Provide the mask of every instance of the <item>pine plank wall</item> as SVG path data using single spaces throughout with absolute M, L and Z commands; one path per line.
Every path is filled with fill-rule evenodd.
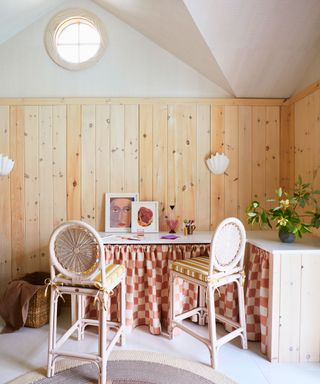
M 281 181 L 285 183 L 289 182 L 288 169 L 280 165 L 280 140 L 285 143 L 281 156 L 292 162 L 293 156 L 289 143 L 292 106 L 282 107 L 284 100 L 214 99 L 52 99 L 0 100 L 0 153 L 9 154 L 16 162 L 10 177 L 0 177 L 0 288 L 4 287 L 9 280 L 36 270 L 48 270 L 48 240 L 53 228 L 66 219 L 82 219 L 100 230 L 104 230 L 104 192 L 139 192 L 141 200 L 156 200 L 160 202 L 160 230 L 165 230 L 164 216 L 168 211 L 169 205 L 176 204 L 175 212 L 182 219 L 186 218 L 195 219 L 198 230 L 212 230 L 223 217 L 236 216 L 244 220 L 244 210 L 250 199 L 255 198 L 263 201 L 272 194 Z M 230 165 L 225 175 L 217 176 L 210 174 L 205 164 L 205 160 L 211 152 L 224 151 L 230 159 Z M 319 110 L 319 95 L 313 108 Z M 316 162 L 320 159 L 316 153 L 310 157 Z M 300 106 L 294 117 L 299 121 Z M 315 145 L 310 136 L 308 143 Z

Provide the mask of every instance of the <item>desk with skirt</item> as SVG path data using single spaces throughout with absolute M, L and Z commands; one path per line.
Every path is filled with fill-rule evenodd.
M 101 233 L 106 252 L 106 263 L 123 263 L 127 269 L 126 286 L 126 325 L 128 330 L 140 325 L 147 325 L 151 334 L 158 335 L 168 327 L 169 303 L 169 263 L 175 260 L 186 259 L 202 255 L 210 256 L 210 245 L 213 233 L 197 231 L 192 235 L 184 236 L 180 233 L 177 234 L 178 238 L 174 240 L 160 238 L 168 233 L 145 234 L 139 241 L 130 239 L 130 234 L 113 234 Z M 268 341 L 267 334 L 269 277 L 269 253 L 257 246 L 251 244 L 251 237 L 249 232 L 246 259 L 246 282 L 245 291 L 248 340 L 255 341 L 261 341 L 261 351 L 266 354 Z M 230 318 L 234 321 L 238 321 L 237 292 L 235 286 L 231 284 L 226 287 L 222 287 L 216 296 L 216 312 Z M 177 280 L 177 294 L 175 298 L 179 313 L 190 310 L 196 306 L 201 297 L 198 286 Z M 112 320 L 116 320 L 118 316 L 117 309 L 117 291 L 110 299 L 109 315 Z M 97 315 L 95 306 L 91 300 L 86 305 L 86 315 L 93 318 Z

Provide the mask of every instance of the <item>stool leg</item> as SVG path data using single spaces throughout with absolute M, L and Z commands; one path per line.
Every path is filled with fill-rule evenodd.
M 174 328 L 173 323 L 175 316 L 175 279 L 174 275 L 172 271 L 170 271 L 169 280 L 169 291 L 170 289 L 169 296 L 169 310 L 168 329 L 169 339 L 173 339 L 173 332 Z
M 239 312 L 239 316 L 240 324 L 242 331 L 240 335 L 241 339 L 242 346 L 243 350 L 248 348 L 247 337 L 246 326 L 245 313 L 244 292 L 244 288 L 242 283 L 242 279 L 240 277 L 240 281 L 236 279 L 236 282 L 238 290 L 238 294 Z
M 54 365 L 52 355 L 52 351 L 54 350 L 56 342 L 57 316 L 57 308 L 58 297 L 56 293 L 56 289 L 53 287 L 51 287 L 50 302 L 50 310 L 49 329 L 48 358 L 47 377 L 51 377 L 54 376 Z
M 78 300 L 77 296 L 72 294 L 71 297 L 71 324 L 73 325 L 78 319 L 78 309 L 77 302 Z
M 216 344 L 217 337 L 216 330 L 215 306 L 214 293 L 214 287 L 210 285 L 208 285 L 207 289 L 208 311 L 208 323 L 209 337 L 211 344 L 211 357 L 210 355 L 211 364 L 212 368 L 217 368 L 218 364 L 218 360 L 217 355 L 218 352 Z
M 204 287 L 203 286 L 199 286 L 199 306 L 201 307 L 205 307 L 206 303 L 206 292 Z M 201 312 L 199 315 L 199 325 L 205 325 L 206 321 L 205 319 L 206 315 L 205 312 Z
M 123 346 L 125 345 L 125 334 L 126 314 L 126 281 L 125 276 L 121 282 L 120 291 L 121 289 L 120 298 L 120 319 L 122 331 L 120 338 L 120 345 Z
M 100 296 L 99 305 L 99 354 L 101 358 L 101 368 L 99 380 L 99 384 L 106 384 L 107 380 L 107 355 L 106 351 L 107 347 L 107 312 L 104 304 L 108 298 L 107 299 L 107 295 L 104 291 Z
M 81 295 L 77 295 L 76 297 L 77 303 L 77 319 L 80 320 L 78 331 L 78 340 L 83 340 L 84 338 L 84 326 L 83 321 L 85 309 L 85 297 Z

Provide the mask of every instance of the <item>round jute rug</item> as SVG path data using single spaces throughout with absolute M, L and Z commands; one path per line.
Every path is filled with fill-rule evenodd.
M 236 384 L 236 382 L 210 367 L 196 362 L 179 359 L 163 354 L 151 352 L 125 350 L 127 351 L 113 351 L 110 356 L 108 362 L 108 380 L 106 384 L 214 384 Z M 9 382 L 8 384 L 82 384 L 97 383 L 97 367 L 92 363 L 80 363 L 74 360 L 61 360 L 56 363 L 56 373 L 54 377 L 50 379 L 46 377 L 46 370 L 43 368 L 35 372 L 31 372 Z

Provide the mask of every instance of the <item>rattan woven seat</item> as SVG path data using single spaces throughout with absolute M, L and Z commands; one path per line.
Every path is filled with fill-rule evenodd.
M 126 271 L 124 265 L 114 264 L 105 265 L 105 256 L 104 247 L 98 233 L 89 225 L 80 221 L 70 221 L 62 224 L 55 229 L 50 239 L 51 278 L 48 284 L 51 288 L 48 367 L 47 376 L 52 377 L 55 373 L 55 364 L 58 359 L 69 358 L 95 362 L 99 371 L 99 384 L 105 384 L 107 380 L 107 360 L 111 350 L 118 340 L 122 346 L 124 344 L 125 294 L 125 281 Z M 79 340 L 84 339 L 85 329 L 89 324 L 98 327 L 98 352 L 94 353 L 71 351 L 66 348 L 64 343 L 76 332 Z M 57 330 L 57 312 L 58 298 L 65 295 L 71 295 L 72 311 L 72 319 L 70 328 L 58 339 Z M 107 312 L 109 297 L 117 286 L 120 286 L 120 322 L 107 321 Z M 84 298 L 92 296 L 97 305 L 98 320 L 84 318 Z M 111 341 L 107 342 L 107 331 L 111 327 L 115 332 Z
M 217 356 L 219 348 L 225 343 L 240 335 L 243 349 L 247 349 L 247 340 L 244 301 L 244 292 L 243 288 L 244 278 L 243 264 L 246 239 L 246 235 L 244 227 L 240 220 L 233 218 L 227 218 L 220 223 L 216 230 L 211 242 L 210 257 L 203 256 L 185 260 L 174 261 L 170 266 L 170 289 L 171 293 L 170 308 L 170 317 L 169 334 L 172 339 L 175 327 L 179 328 L 205 343 L 209 349 L 211 358 L 211 366 L 216 369 L 218 362 Z M 175 278 L 180 278 L 187 282 L 198 285 L 203 292 L 205 289 L 206 300 L 200 301 L 198 307 L 181 314 L 176 315 L 175 300 Z M 238 296 L 240 320 L 236 322 L 221 315 L 215 313 L 215 292 L 220 287 L 231 283 L 235 283 L 238 290 Z M 198 315 L 201 322 L 208 321 L 209 338 L 205 338 L 186 325 L 181 321 L 195 315 Z M 232 332 L 218 339 L 216 332 L 216 319 L 226 324 L 233 328 Z

